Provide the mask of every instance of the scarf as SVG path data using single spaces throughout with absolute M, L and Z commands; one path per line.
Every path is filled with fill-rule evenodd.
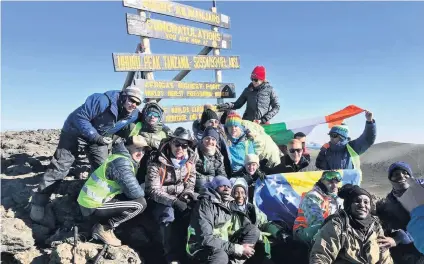
M 371 225 L 374 221 L 370 213 L 365 219 L 358 219 L 354 218 L 352 214 L 349 212 L 348 214 L 349 216 L 350 225 L 362 235 L 361 239 L 363 240 L 367 233 Z M 350 207 L 349 210 L 350 211 Z
M 188 154 L 182 159 L 178 159 L 174 157 L 171 158 L 171 161 L 174 167 L 177 169 L 182 168 L 180 167 L 184 166 L 188 159 Z
M 329 142 L 330 146 L 330 149 L 335 152 L 337 152 L 344 151 L 346 147 L 346 146 L 349 142 L 349 140 L 347 139 L 342 140 L 344 141 L 340 141 L 337 143 L 336 144 Z

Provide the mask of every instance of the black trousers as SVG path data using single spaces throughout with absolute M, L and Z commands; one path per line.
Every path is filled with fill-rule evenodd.
M 223 249 L 217 248 L 206 247 L 203 249 L 201 249 L 194 254 L 193 258 L 195 261 L 195 263 L 210 264 L 217 264 L 238 263 L 244 263 L 247 259 L 243 257 L 229 256 Z M 256 244 L 259 239 L 260 235 L 260 231 L 254 224 L 249 224 L 244 227 L 236 231 L 230 238 L 230 242 L 238 244 Z
M 99 223 L 103 225 L 108 225 L 112 228 L 116 228 L 121 224 L 135 217 L 140 214 L 146 209 L 147 205 L 145 198 L 143 197 L 133 200 L 127 199 L 125 195 L 119 195 L 110 201 L 104 204 L 100 207 L 95 210 L 92 215 L 88 216 L 93 223 Z
M 105 146 L 89 143 L 73 134 L 61 131 L 59 143 L 49 166 L 43 176 L 38 188 L 32 198 L 32 203 L 37 205 L 44 206 L 47 204 L 50 196 L 54 191 L 58 183 L 66 177 L 78 154 L 78 147 L 82 147 L 86 153 L 90 162 L 92 172 L 96 169 L 105 161 L 108 156 L 108 146 Z

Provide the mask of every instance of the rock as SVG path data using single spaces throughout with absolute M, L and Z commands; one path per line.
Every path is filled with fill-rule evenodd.
M 49 259 L 48 256 L 44 255 L 39 251 L 37 249 L 33 248 L 33 249 L 23 252 L 19 253 L 14 255 L 15 261 L 20 264 L 47 264 Z
M 31 196 L 31 188 L 26 186 L 23 182 L 19 180 L 10 185 L 11 191 L 11 195 L 14 202 L 20 206 L 25 206 L 29 203 L 29 199 Z
M 45 226 L 37 224 L 33 223 L 35 224 L 32 224 L 33 237 L 34 237 L 36 243 L 40 245 L 45 245 L 46 240 L 49 238 L 49 235 L 52 230 L 49 228 Z
M 99 264 L 127 263 L 138 264 L 142 263 L 137 253 L 133 250 L 127 246 L 115 247 L 109 246 L 104 255 L 100 259 Z M 91 243 L 87 242 L 88 243 L 79 243 L 76 248 L 75 263 L 86 263 L 90 260 L 93 260 L 102 249 L 103 245 Z M 49 264 L 71 264 L 73 256 L 73 246 L 67 243 L 63 243 L 56 247 L 53 251 L 51 255 Z
M 8 253 L 16 253 L 25 251 L 33 247 L 35 242 L 32 236 L 32 231 L 21 219 L 13 218 L 2 218 L 1 232 L 2 240 L 1 251 Z
M 16 204 L 12 198 L 13 197 L 2 197 L 1 201 L 1 205 L 2 205 L 6 208 L 10 208 L 14 206 L 16 205 L 14 204 Z
M 30 173 L 31 171 L 32 173 L 32 169 L 27 162 L 24 164 L 12 165 L 8 167 L 7 168 L 5 172 L 8 176 L 16 176 Z
M 14 218 L 15 216 L 15 214 L 13 210 L 12 209 L 8 209 L 5 214 L 5 217 L 10 218 Z
M 75 197 L 68 195 L 64 195 L 66 196 L 59 197 L 52 201 L 54 215 L 56 216 L 56 221 L 62 226 L 66 228 L 71 228 L 74 224 L 74 223 L 82 220 L 82 217 L 79 206 L 77 202 Z

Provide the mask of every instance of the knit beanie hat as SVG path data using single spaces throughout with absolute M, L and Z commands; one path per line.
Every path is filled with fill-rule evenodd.
M 252 79 L 265 80 L 266 75 L 266 71 L 264 66 L 256 66 L 252 72 L 251 77 Z
M 135 99 L 138 100 L 139 103 L 141 103 L 143 99 L 143 95 L 140 89 L 140 88 L 133 86 L 129 86 L 123 90 L 123 93 L 127 95 L 128 96 L 130 96 Z
M 219 120 L 218 115 L 211 109 L 205 109 L 205 110 L 202 114 L 201 119 L 201 123 L 202 127 L 208 120 L 214 119 Z
M 236 112 L 235 111 L 231 111 L 228 115 L 226 119 L 225 125 L 226 127 L 231 126 L 236 126 L 241 127 L 241 123 L 242 119 L 240 115 Z
M 349 137 L 349 131 L 348 126 L 344 125 L 336 125 L 332 127 L 329 133 L 329 134 L 334 133 L 335 133 L 341 136 L 346 139 Z
M 259 165 L 259 159 L 258 155 L 254 154 L 247 154 L 245 158 L 245 165 L 249 164 L 250 163 L 255 163 Z
M 412 170 L 409 164 L 406 163 L 401 161 L 399 161 L 392 164 L 391 165 L 388 170 L 388 177 L 390 181 L 391 177 L 391 176 L 394 171 L 399 169 L 407 171 L 408 174 L 412 177 L 413 175 Z
M 338 196 L 343 199 L 344 199 L 343 203 L 344 209 L 349 210 L 349 209 L 355 198 L 361 195 L 365 195 L 369 197 L 372 204 L 372 198 L 371 194 L 357 185 L 348 184 L 344 184 L 340 189 L 338 193 Z
M 219 187 L 223 186 L 227 186 L 231 188 L 232 186 L 231 182 L 230 181 L 227 177 L 223 176 L 215 176 L 212 181 L 207 184 L 210 187 L 215 190 L 216 189 Z
M 202 136 L 202 139 L 209 136 L 210 137 L 212 137 L 216 139 L 216 141 L 219 141 L 219 135 L 217 131 L 214 127 L 207 127 L 204 132 Z

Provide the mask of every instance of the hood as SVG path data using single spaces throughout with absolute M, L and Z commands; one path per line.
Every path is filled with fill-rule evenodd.
M 232 184 L 232 189 L 231 194 L 233 197 L 234 198 L 235 189 L 236 187 L 240 187 L 244 188 L 246 194 L 246 198 L 242 207 L 243 207 L 247 204 L 247 200 L 249 196 L 248 189 L 248 185 L 245 179 L 243 178 L 231 178 L 230 180 Z M 243 211 L 244 208 L 241 208 L 239 209 Z M 239 207 L 241 206 L 236 205 Z M 235 202 L 234 203 L 235 205 Z
M 200 193 L 198 199 L 210 199 L 213 203 L 218 204 L 224 204 L 224 203 L 221 199 L 221 197 L 218 192 L 211 188 L 211 187 L 207 187 L 205 188 L 201 188 Z
M 160 106 L 160 105 L 155 102 L 147 102 L 141 112 L 141 120 L 143 124 L 143 126 L 142 131 L 151 132 L 156 132 L 162 129 L 162 128 L 164 121 L 163 119 L 164 115 L 164 111 Z M 158 122 L 152 127 L 146 122 L 147 118 L 147 114 L 153 110 L 159 113 L 160 115 Z

